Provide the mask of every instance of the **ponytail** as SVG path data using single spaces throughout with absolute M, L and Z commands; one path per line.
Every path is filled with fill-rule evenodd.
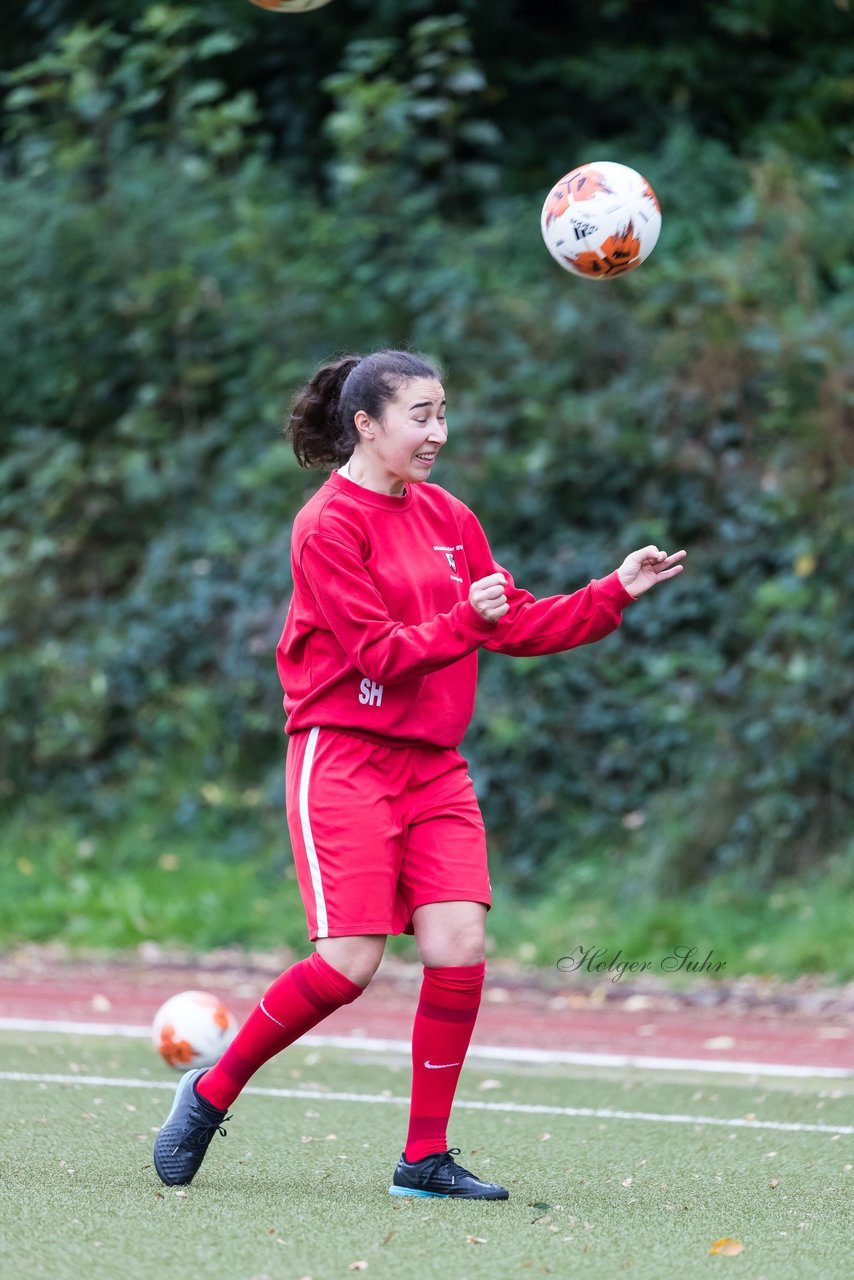
M 322 366 L 294 398 L 284 436 L 291 442 L 300 466 L 308 468 L 333 468 L 343 465 L 351 455 L 360 438 L 353 419 L 360 410 L 379 420 L 386 406 L 405 382 L 418 377 L 440 379 L 440 372 L 420 356 L 400 350 L 383 350 L 367 356 L 348 355 Z
M 341 390 L 349 374 L 359 363 L 361 356 L 349 355 L 321 367 L 309 382 L 294 397 L 288 422 L 284 432 L 285 438 L 291 442 L 300 466 L 307 468 L 335 467 L 343 464 L 351 454 L 359 436 L 352 421 L 346 426 L 341 420 L 339 409 Z

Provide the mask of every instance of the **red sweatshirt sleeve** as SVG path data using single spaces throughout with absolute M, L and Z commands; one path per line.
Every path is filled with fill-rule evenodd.
M 622 619 L 622 609 L 634 599 L 622 585 L 616 571 L 602 580 L 594 580 L 574 594 L 537 599 L 515 585 L 510 574 L 496 563 L 493 571 L 503 573 L 507 580 L 506 594 L 510 610 L 499 622 L 493 634 L 482 643 L 484 648 L 514 656 L 535 656 L 559 652 L 598 641 L 618 628 Z
M 357 546 L 325 535 L 311 534 L 301 548 L 299 563 L 317 603 L 334 635 L 357 669 L 377 683 L 389 684 L 434 672 L 464 657 L 481 646 L 497 625 L 482 618 L 466 599 L 460 601 L 447 613 L 437 615 L 423 623 L 408 625 L 392 620 L 381 596 L 367 571 Z
M 493 633 L 481 642 L 484 648 L 514 656 L 536 656 L 559 652 L 597 641 L 614 631 L 621 623 L 623 609 L 635 599 L 624 589 L 616 571 L 601 580 L 593 580 L 587 586 L 572 594 L 536 599 L 528 592 L 516 586 L 510 573 L 494 561 L 485 533 L 473 513 L 469 512 L 467 532 L 470 570 L 474 581 L 496 572 L 504 574 L 509 611 L 496 625 Z

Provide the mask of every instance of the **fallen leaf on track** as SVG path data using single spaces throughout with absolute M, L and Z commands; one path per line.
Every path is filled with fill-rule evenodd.
M 743 1250 L 744 1246 L 740 1241 L 730 1238 L 720 1238 L 714 1242 L 709 1251 L 710 1254 L 718 1255 L 733 1256 L 740 1254 Z

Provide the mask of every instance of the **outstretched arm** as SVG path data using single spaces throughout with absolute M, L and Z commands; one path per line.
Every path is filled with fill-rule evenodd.
M 620 625 L 623 608 L 652 586 L 681 572 L 684 549 L 670 555 L 652 545 L 630 554 L 617 571 L 571 595 L 538 600 L 516 587 L 510 574 L 493 562 L 495 572 L 472 585 L 470 599 L 473 608 L 487 620 L 496 624 L 494 635 L 483 640 L 484 647 L 514 656 L 532 656 L 563 651 L 602 639 Z
M 620 625 L 622 609 L 632 603 L 632 597 L 623 586 L 616 572 L 601 580 L 595 580 L 572 594 L 537 599 L 515 584 L 509 572 L 493 561 L 494 573 L 473 584 L 469 598 L 474 609 L 485 619 L 494 623 L 494 633 L 483 640 L 483 647 L 512 656 L 537 656 L 564 651 L 602 639 Z

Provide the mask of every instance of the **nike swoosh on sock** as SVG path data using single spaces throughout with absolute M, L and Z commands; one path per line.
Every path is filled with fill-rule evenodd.
M 457 1062 L 445 1064 L 434 1064 L 425 1059 L 424 1066 L 429 1069 L 442 1069 L 462 1065 L 461 1062 Z
M 277 1025 L 283 1029 L 287 1029 L 286 1025 L 273 1015 L 270 1012 L 266 1007 L 264 1003 L 264 999 L 262 998 L 259 1003 L 259 1008 L 264 1015 Z

